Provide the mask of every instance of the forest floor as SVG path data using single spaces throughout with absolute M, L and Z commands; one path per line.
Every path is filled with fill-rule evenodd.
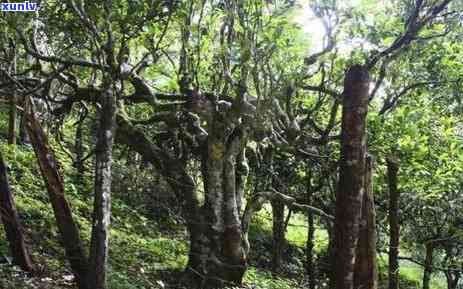
M 113 203 L 109 273 L 109 289 L 182 288 L 178 283 L 180 274 L 187 261 L 187 243 L 185 227 L 181 223 L 174 220 L 164 220 L 158 223 L 148 215 L 144 215 L 135 207 L 130 207 L 122 200 L 117 198 L 117 193 Z M 15 198 L 35 263 L 39 265 L 38 275 L 30 276 L 9 263 L 8 245 L 5 239 L 3 228 L 0 228 L 0 289 L 50 289 L 73 288 L 73 276 L 65 260 L 50 203 L 35 163 L 34 151 L 27 147 L 13 148 L 2 144 L 2 150 L 9 165 L 10 181 L 15 194 Z M 304 249 L 307 230 L 303 214 L 294 214 L 290 221 L 287 233 L 288 244 L 282 271 L 278 276 L 272 276 L 270 271 L 271 259 L 271 212 L 266 208 L 255 216 L 250 232 L 250 238 L 252 246 L 251 265 L 245 276 L 244 288 L 269 289 L 304 288 Z M 74 215 L 79 225 L 84 242 L 88 244 L 91 225 L 91 198 L 82 193 L 82 187 L 76 185 L 72 182 L 65 182 L 67 198 L 71 204 Z M 400 270 L 409 288 L 418 288 L 421 270 L 408 264 Z M 316 252 L 323 256 L 327 246 L 327 236 L 324 230 L 316 230 Z M 61 165 L 66 179 L 74 178 L 71 164 L 65 162 Z M 326 274 L 319 274 L 319 288 L 326 288 L 327 284 Z M 444 288 L 442 282 L 434 280 L 433 289 Z M 318 262 L 323 265 L 323 257 Z

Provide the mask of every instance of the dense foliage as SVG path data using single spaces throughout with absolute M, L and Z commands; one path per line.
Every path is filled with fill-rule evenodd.
M 41 2 L 38 12 L 22 13 L 0 12 L 0 121 L 1 157 L 7 168 L 0 170 L 0 208 L 5 230 L 0 232 L 0 288 L 65 288 L 77 285 L 80 289 L 131 288 L 219 288 L 239 286 L 246 288 L 395 288 L 394 277 L 402 288 L 461 288 L 463 271 L 463 61 L 463 2 L 459 0 L 206 0 L 174 1 L 68 0 Z

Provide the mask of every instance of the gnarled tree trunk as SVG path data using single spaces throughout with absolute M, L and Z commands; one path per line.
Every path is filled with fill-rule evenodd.
M 373 174 L 373 168 L 372 157 L 368 155 L 366 158 L 365 190 L 363 197 L 362 212 L 362 217 L 360 226 L 359 237 L 357 248 L 357 253 L 355 267 L 354 284 L 354 288 L 371 289 L 377 289 L 377 274 L 376 251 L 376 217 L 374 201 L 373 186 L 372 180 Z
M 27 122 L 26 126 L 29 137 L 35 152 L 54 212 L 55 217 L 68 261 L 69 261 L 78 285 L 80 289 L 87 289 L 86 281 L 87 273 L 87 262 L 77 223 L 74 221 L 70 207 L 64 195 L 64 182 L 59 170 L 59 164 L 56 159 L 53 151 L 48 142 L 48 139 L 33 112 L 27 115 Z
M 341 142 L 341 153 L 339 179 L 336 201 L 335 240 L 336 243 L 335 248 L 336 260 L 335 264 L 336 284 L 336 289 L 352 289 L 354 285 L 354 268 L 361 213 L 362 201 L 364 190 L 365 163 L 366 143 L 366 118 L 368 107 L 369 81 L 369 74 L 366 67 L 359 65 L 355 65 L 350 67 L 346 74 L 344 84 Z
M 205 238 L 203 236 L 205 232 L 203 214 L 205 209 L 201 207 L 198 198 L 194 181 L 187 171 L 186 164 L 180 160 L 169 154 L 153 143 L 146 137 L 142 131 L 137 129 L 121 116 L 117 116 L 117 132 L 116 136 L 118 142 L 130 146 L 130 149 L 139 154 L 144 156 L 144 158 L 150 161 L 153 165 L 162 175 L 169 184 L 179 199 L 185 199 L 184 206 L 185 217 L 189 234 L 190 243 L 189 258 L 186 271 L 190 273 L 193 278 L 194 283 L 200 284 L 204 276 L 198 269 L 205 267 L 204 263 L 208 261 L 202 254 L 204 246 L 207 246 Z M 203 168 L 204 174 L 208 168 L 204 162 Z
M 32 272 L 34 269 L 33 263 L 27 248 L 19 217 L 8 180 L 7 169 L 3 157 L 0 151 L 0 214 L 8 241 L 14 264 L 18 265 L 22 270 Z
M 397 161 L 393 157 L 389 157 L 386 159 L 387 167 L 387 172 L 389 191 L 389 210 L 388 214 L 389 226 L 389 267 L 388 269 L 389 289 L 398 289 L 399 283 L 399 263 L 398 259 L 399 253 L 400 229 L 399 220 L 399 192 L 397 188 L 397 176 L 399 167 Z
M 236 185 L 237 175 L 237 156 L 244 151 L 246 136 L 244 130 L 237 127 L 229 137 L 224 137 L 225 127 L 220 117 L 216 116 L 209 124 L 209 131 L 206 174 L 204 178 L 206 187 L 205 210 L 205 218 L 206 230 L 204 236 L 207 240 L 207 246 L 203 246 L 202 258 L 208 259 L 208 262 L 203 262 L 204 268 L 198 268 L 199 272 L 203 272 L 205 276 L 205 288 L 216 288 L 231 284 L 241 284 L 247 265 L 246 255 L 243 247 L 241 221 L 238 207 L 240 202 Z
M 128 121 L 118 115 L 117 141 L 128 145 L 149 160 L 166 179 L 179 198 L 185 199 L 184 210 L 186 214 L 187 225 L 190 236 L 190 250 L 187 271 L 195 277 L 189 285 L 193 288 L 217 288 L 232 284 L 240 284 L 247 266 L 245 238 L 242 234 L 241 221 L 239 213 L 239 208 L 244 190 L 244 181 L 247 175 L 247 167 L 246 158 L 239 156 L 244 154 L 246 135 L 241 128 L 235 128 L 234 132 L 226 138 L 223 136 L 225 131 L 220 122 L 210 127 L 215 135 L 208 138 L 208 147 L 202 159 L 202 171 L 205 190 L 205 202 L 202 207 L 197 196 L 193 180 L 186 170 L 186 164 L 149 141 L 142 132 L 132 127 Z

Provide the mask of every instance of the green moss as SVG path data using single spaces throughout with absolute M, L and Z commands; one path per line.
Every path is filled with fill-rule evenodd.
M 247 271 L 244 278 L 244 284 L 251 284 L 256 287 L 251 288 L 262 289 L 287 289 L 294 288 L 292 289 L 304 288 L 302 284 L 298 284 L 297 281 L 289 279 L 284 278 L 274 277 L 269 272 L 264 270 L 260 270 L 254 267 L 250 267 Z

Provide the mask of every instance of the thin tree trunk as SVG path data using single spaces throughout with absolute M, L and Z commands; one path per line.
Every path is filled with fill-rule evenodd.
M 328 249 L 328 262 L 327 267 L 325 266 L 322 270 L 328 272 L 329 281 L 329 285 L 328 288 L 333 289 L 336 287 L 336 271 L 332 269 L 335 268 L 336 264 L 336 252 L 335 243 L 334 223 L 333 225 L 327 224 L 328 240 L 329 238 Z
M 89 265 L 89 284 L 92 289 L 106 289 L 106 276 L 108 257 L 110 230 L 111 206 L 111 183 L 112 151 L 114 142 L 114 138 L 116 115 L 116 101 L 114 92 L 109 87 L 101 96 L 100 126 L 97 134 L 95 176 L 95 187 L 94 200 L 93 223 L 91 241 Z
M 27 117 L 25 114 L 25 112 L 22 112 L 20 117 L 19 130 L 19 139 L 22 144 L 29 143 L 30 143 L 29 136 L 27 130 L 27 121 L 28 123 Z M 25 103 L 25 101 L 23 102 Z M 27 105 L 23 105 L 25 106 Z
M 285 232 L 285 218 L 284 209 L 285 207 L 283 203 L 278 200 L 271 200 L 272 210 L 272 216 L 273 224 L 272 228 L 273 232 L 273 237 L 272 260 L 272 273 L 277 274 L 281 269 L 282 261 L 282 257 L 284 252 Z
M 308 277 L 308 285 L 309 289 L 315 289 L 316 284 L 315 275 L 314 251 L 314 241 L 315 233 L 314 218 L 313 213 L 309 212 L 307 217 L 308 221 L 308 230 L 306 248 L 306 270 Z
M 16 95 L 15 93 L 11 96 L 10 105 L 9 118 L 8 139 L 8 144 L 13 145 L 15 145 L 17 137 L 16 138 L 17 132 L 16 134 L 17 128 L 17 108 Z
M 398 289 L 399 283 L 399 263 L 398 259 L 399 253 L 400 231 L 399 218 L 399 201 L 400 193 L 397 188 L 397 178 L 399 167 L 398 162 L 392 157 L 388 157 L 386 160 L 389 191 L 389 213 L 388 211 L 389 227 L 389 266 L 388 272 L 389 278 L 389 289 Z
M 77 171 L 77 178 L 79 183 L 82 183 L 84 178 L 84 157 L 83 136 L 83 121 L 80 121 L 77 126 L 76 130 L 74 147 L 75 149 L 75 167 Z
M 424 289 L 428 289 L 430 288 L 430 284 L 431 276 L 433 269 L 432 270 L 433 264 L 433 263 L 434 244 L 433 244 L 429 241 L 425 246 L 425 260 L 422 284 L 422 288 Z
M 315 226 L 314 223 L 314 215 L 309 211 L 307 211 L 308 230 L 307 234 L 306 249 L 306 271 L 308 278 L 308 285 L 309 289 L 315 289 L 316 283 L 315 274 L 314 251 Z M 311 183 L 312 181 L 312 173 L 310 170 L 307 180 L 307 192 L 306 196 L 308 205 L 312 205 L 313 199 L 314 190 Z
M 462 272 L 456 271 L 448 270 L 445 272 L 447 283 L 447 289 L 457 289 L 458 287 L 457 288 L 460 279 L 461 273 Z
M 182 168 L 182 173 L 176 174 L 179 176 L 183 176 L 183 181 L 180 183 L 185 186 L 178 192 L 184 195 L 186 200 L 185 205 L 185 211 L 188 219 L 187 226 L 189 234 L 190 246 L 189 250 L 188 263 L 185 271 L 187 279 L 194 285 L 190 287 L 195 288 L 200 285 L 204 278 L 201 272 L 201 268 L 205 268 L 207 260 L 203 258 L 202 253 L 208 250 L 208 243 L 204 235 L 205 233 L 205 229 L 204 216 L 201 214 L 203 209 L 200 204 L 196 188 L 192 179 L 186 172 L 186 164 Z M 201 162 L 201 171 L 204 177 L 207 172 L 207 165 L 203 158 Z M 204 194 L 207 195 L 207 179 L 203 179 Z M 170 185 L 174 188 L 179 186 L 175 184 Z
M 56 159 L 53 151 L 49 145 L 47 137 L 35 116 L 33 113 L 27 115 L 27 122 L 26 127 L 39 164 L 42 175 L 47 188 L 48 193 L 53 209 L 55 217 L 65 250 L 66 256 L 75 275 L 77 283 L 80 289 L 87 289 L 86 285 L 87 261 L 79 232 L 78 225 L 74 220 L 72 214 L 71 209 L 64 195 L 64 184 L 63 179 L 59 171 L 59 165 Z
M 12 145 L 16 145 L 17 131 L 17 101 L 16 90 L 17 90 L 16 86 L 15 86 L 11 96 L 10 103 L 9 119 L 8 138 L 8 144 Z M 13 72 L 11 73 L 16 74 L 16 49 L 12 47 L 13 51 L 12 71 Z
M 342 123 L 341 142 L 341 153 L 339 179 L 336 201 L 336 211 L 335 222 L 336 262 L 335 266 L 336 284 L 336 289 L 352 289 L 354 285 L 354 268 L 361 213 L 362 199 L 364 191 L 365 160 L 366 144 L 366 118 L 368 107 L 369 79 L 369 74 L 366 67 L 359 65 L 354 65 L 347 71 L 344 83 Z
M 33 272 L 34 268 L 25 240 L 19 217 L 14 201 L 10 186 L 8 180 L 7 169 L 2 155 L 0 151 L 0 214 L 8 241 L 14 264 L 18 265 L 23 271 Z
M 373 170 L 372 157 L 368 155 L 366 159 L 365 192 L 363 197 L 362 214 L 362 219 L 360 227 L 359 238 L 357 249 L 356 264 L 354 279 L 355 280 L 354 285 L 355 288 L 370 289 L 377 289 L 377 274 L 376 251 L 376 216 L 374 203 L 373 182 L 372 184 Z

